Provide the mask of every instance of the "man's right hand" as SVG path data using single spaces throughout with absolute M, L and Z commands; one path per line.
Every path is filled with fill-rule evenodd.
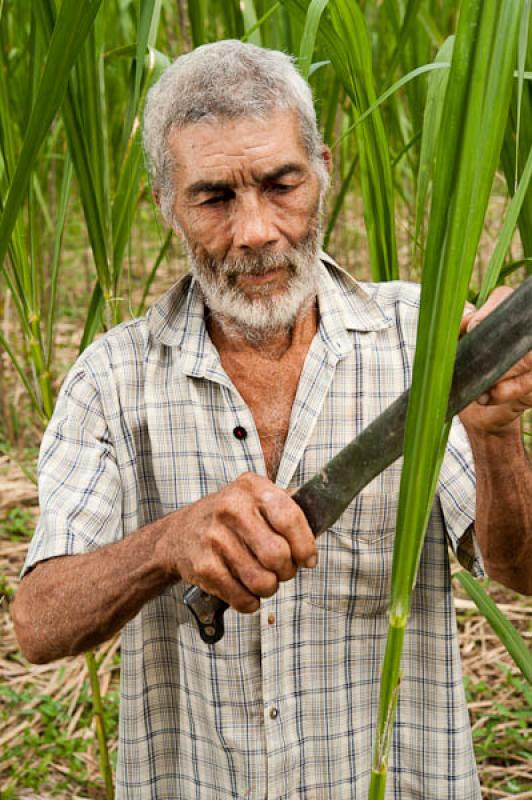
M 156 545 L 162 566 L 168 573 L 221 598 L 238 611 L 250 614 L 259 608 L 259 597 L 269 597 L 275 593 L 280 581 L 287 581 L 294 577 L 298 567 L 314 567 L 317 561 L 317 552 L 315 539 L 303 512 L 286 491 L 279 488 L 266 478 L 253 473 L 245 473 L 220 491 L 207 496 L 167 517 L 165 531 Z

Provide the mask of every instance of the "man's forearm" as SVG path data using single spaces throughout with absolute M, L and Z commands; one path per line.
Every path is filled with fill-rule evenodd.
M 477 480 L 477 493 L 475 531 L 487 573 L 500 583 L 523 594 L 532 594 L 532 471 L 531 466 L 524 449 L 517 421 L 509 433 L 502 436 L 488 434 L 470 433 L 470 440 L 474 456 Z
M 26 657 L 34 663 L 44 663 L 67 656 L 76 655 L 107 640 L 137 614 L 146 602 L 156 596 L 177 579 L 172 577 L 162 568 L 157 546 L 166 525 L 166 516 L 132 534 L 121 541 L 87 554 L 57 557 L 40 563 L 23 580 L 12 605 L 12 615 L 18 641 Z

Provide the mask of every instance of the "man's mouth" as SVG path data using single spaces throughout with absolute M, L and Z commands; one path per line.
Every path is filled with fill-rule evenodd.
M 261 285 L 278 279 L 285 271 L 283 268 L 275 268 L 263 273 L 243 273 L 236 277 L 241 281 L 242 281 L 257 285 Z

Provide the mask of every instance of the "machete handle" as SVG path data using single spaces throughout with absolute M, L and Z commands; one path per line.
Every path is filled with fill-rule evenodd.
M 407 390 L 349 444 L 344 448 L 317 474 L 296 491 L 292 498 L 302 509 L 314 534 L 318 535 L 331 526 L 354 498 L 368 483 L 402 454 L 409 390 Z M 532 277 L 530 277 L 458 343 L 454 373 L 448 404 L 447 419 L 451 418 L 495 384 L 499 378 L 532 349 Z M 184 603 L 195 617 L 202 640 L 208 644 L 214 644 L 224 636 L 223 614 L 228 607 L 228 603 L 192 585 L 184 592 Z M 353 479 L 353 463 L 358 467 Z
M 197 586 L 190 586 L 184 593 L 183 599 L 185 604 L 194 616 L 199 629 L 201 639 L 207 644 L 213 644 L 220 640 L 224 634 L 224 620 L 223 616 L 225 611 L 229 606 L 226 602 L 215 596 L 209 594 Z

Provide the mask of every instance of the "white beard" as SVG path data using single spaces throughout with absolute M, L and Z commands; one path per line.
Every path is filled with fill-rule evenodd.
M 315 226 L 301 243 L 282 253 L 266 251 L 235 259 L 229 259 L 219 262 L 204 253 L 195 252 L 191 243 L 185 238 L 191 271 L 203 292 L 206 304 L 227 333 L 240 334 L 253 343 L 257 343 L 278 332 L 290 329 L 298 313 L 312 304 L 317 294 L 320 266 L 318 255 L 321 238 L 319 229 Z M 286 290 L 281 294 L 270 295 L 268 285 L 254 287 L 255 297 L 251 298 L 236 284 L 238 276 L 244 274 L 262 275 L 275 268 L 287 268 L 289 276 Z

